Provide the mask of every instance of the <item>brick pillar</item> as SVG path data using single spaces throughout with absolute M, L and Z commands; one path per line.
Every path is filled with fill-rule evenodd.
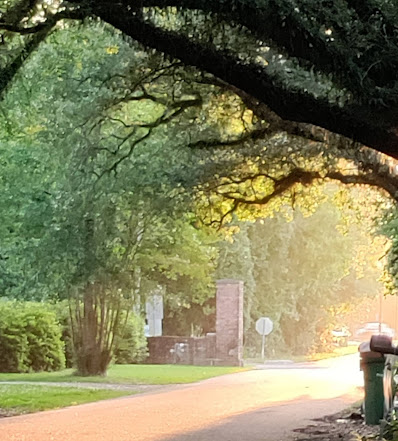
M 228 279 L 217 280 L 216 313 L 216 352 L 220 364 L 238 366 L 242 365 L 243 361 L 243 282 L 238 280 Z

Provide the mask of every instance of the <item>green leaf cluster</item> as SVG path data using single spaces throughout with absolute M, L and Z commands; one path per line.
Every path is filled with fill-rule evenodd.
M 139 315 L 132 314 L 129 317 L 122 333 L 117 336 L 115 343 L 114 360 L 116 364 L 130 364 L 139 363 L 143 361 L 147 355 L 147 343 L 144 334 L 144 320 Z

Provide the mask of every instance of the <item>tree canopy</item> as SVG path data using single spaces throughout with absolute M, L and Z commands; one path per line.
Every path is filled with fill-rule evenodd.
M 393 1 L 370 0 L 345 2 L 341 1 L 285 0 L 132 0 L 111 1 L 75 0 L 66 1 L 17 0 L 0 2 L 1 58 L 1 91 L 5 90 L 26 59 L 53 30 L 62 27 L 62 20 L 100 19 L 127 36 L 149 48 L 153 48 L 200 70 L 214 75 L 216 79 L 241 95 L 249 107 L 265 120 L 276 122 L 284 129 L 292 133 L 303 133 L 308 137 L 314 137 L 314 131 L 309 129 L 307 123 L 318 126 L 393 156 L 398 154 L 398 134 L 396 130 L 398 81 L 397 8 Z

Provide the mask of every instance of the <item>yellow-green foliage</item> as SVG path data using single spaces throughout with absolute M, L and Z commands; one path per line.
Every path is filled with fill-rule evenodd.
M 117 364 L 139 363 L 145 359 L 147 355 L 147 344 L 144 332 L 144 320 L 139 315 L 131 314 L 121 335 L 116 337 L 115 346 L 114 359 Z
M 61 331 L 54 312 L 45 304 L 29 302 L 10 302 L 2 301 L 0 305 L 0 372 L 8 372 L 51 371 L 64 368 L 65 360 L 61 338 Z

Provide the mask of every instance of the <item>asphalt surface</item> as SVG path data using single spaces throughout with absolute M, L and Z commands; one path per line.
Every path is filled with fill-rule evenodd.
M 317 418 L 340 411 L 362 397 L 362 376 L 359 370 L 359 361 L 356 355 L 314 363 L 296 364 L 286 363 L 262 365 L 256 370 L 214 378 L 191 385 L 177 386 L 133 396 L 50 411 L 0 420 L 0 441 L 274 441 L 295 439 L 294 429 L 309 424 L 313 418 Z

